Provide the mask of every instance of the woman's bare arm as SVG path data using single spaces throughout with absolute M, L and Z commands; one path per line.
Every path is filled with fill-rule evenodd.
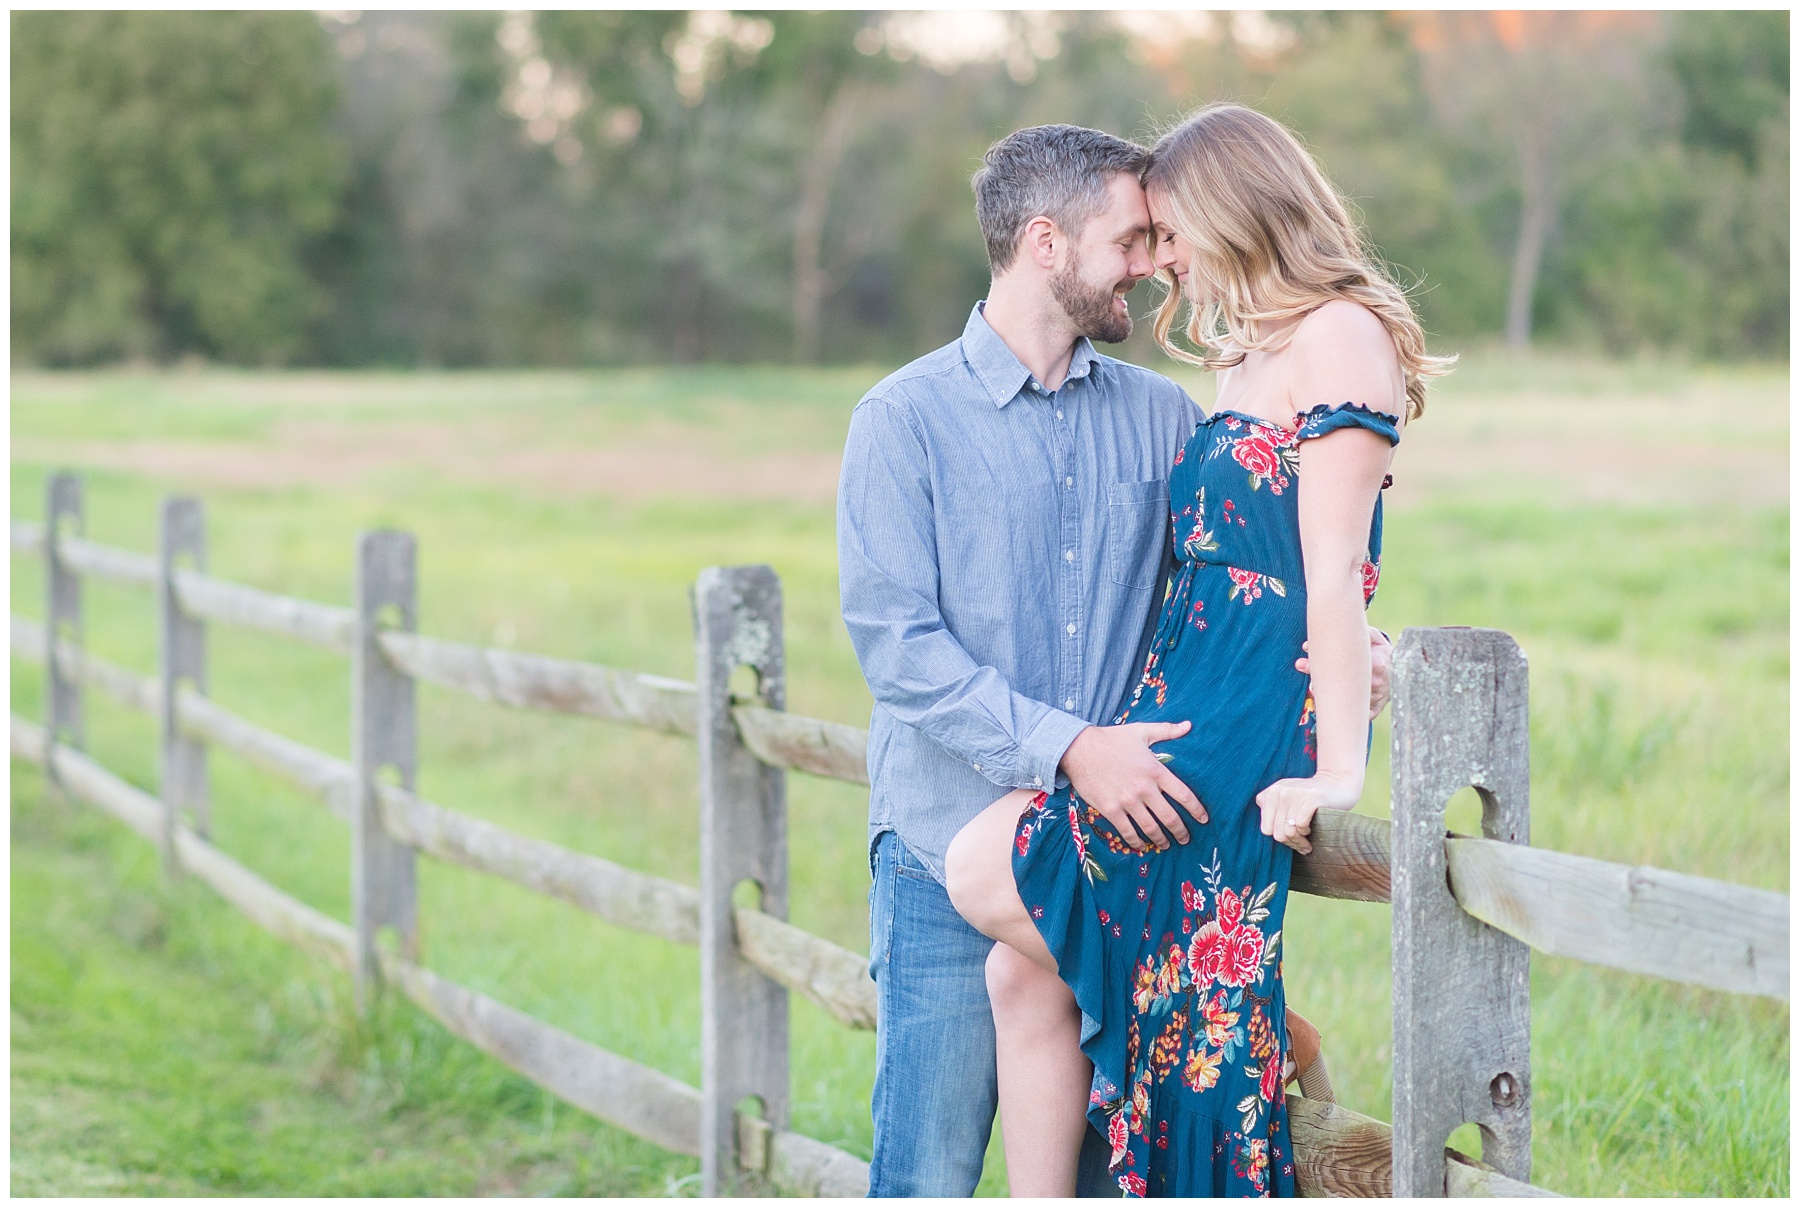
M 1264 832 L 1305 852 L 1312 815 L 1320 808 L 1352 808 L 1361 795 L 1366 764 L 1371 675 L 1369 638 L 1364 609 L 1362 573 L 1374 504 L 1394 451 L 1385 438 L 1367 429 L 1350 427 L 1302 443 L 1299 454 L 1298 512 L 1306 581 L 1309 660 L 1317 739 L 1318 768 L 1314 777 L 1279 781 L 1258 795 Z M 1293 339 L 1290 383 L 1293 401 L 1302 412 L 1319 403 L 1353 403 L 1392 415 L 1402 412 L 1401 381 L 1391 341 L 1372 313 L 1350 303 L 1333 303 L 1308 317 Z

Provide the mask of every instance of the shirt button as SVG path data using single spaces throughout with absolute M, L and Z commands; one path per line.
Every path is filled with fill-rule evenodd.
M 1065 560 L 1072 563 L 1075 558 L 1074 550 L 1065 550 Z
M 1075 698 L 1068 698 L 1065 702 L 1065 708 L 1072 710 L 1076 704 Z
M 1033 784 L 1041 787 L 1042 781 L 1041 777 L 1034 777 Z
M 978 763 L 972 764 L 973 770 L 979 771 L 978 772 L 982 770 L 981 765 Z
M 1068 635 L 1073 636 L 1076 632 L 1076 627 L 1074 623 L 1069 623 L 1066 627 L 1066 631 Z
M 1065 477 L 1065 487 L 1072 488 L 1074 484 L 1074 480 L 1072 476 Z
M 1057 410 L 1055 414 L 1057 419 L 1059 420 L 1063 419 L 1063 413 L 1061 410 Z

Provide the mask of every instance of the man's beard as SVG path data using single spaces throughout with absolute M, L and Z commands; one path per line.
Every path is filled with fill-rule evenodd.
M 1081 335 L 1106 343 L 1121 343 L 1129 337 L 1133 325 L 1129 313 L 1121 313 L 1114 308 L 1115 293 L 1113 287 L 1094 287 L 1081 280 L 1081 262 L 1072 247 L 1069 260 L 1064 270 L 1050 278 L 1049 285 L 1052 295 L 1065 312 Z

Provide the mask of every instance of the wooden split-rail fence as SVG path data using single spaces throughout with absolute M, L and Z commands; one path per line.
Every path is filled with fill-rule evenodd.
M 161 848 L 170 871 L 199 877 L 265 929 L 331 960 L 353 976 L 360 1004 L 380 986 L 397 989 L 460 1036 L 578 1108 L 671 1150 L 700 1157 L 704 1193 L 765 1190 L 836 1196 L 867 1192 L 867 1163 L 789 1128 L 789 992 L 800 992 L 849 1028 L 874 1029 L 877 1000 L 864 957 L 787 924 L 785 777 L 789 769 L 866 785 L 865 730 L 786 713 L 780 581 L 768 566 L 703 569 L 693 590 L 697 683 L 432 638 L 416 633 L 416 545 L 406 532 L 368 531 L 356 543 L 355 604 L 348 609 L 274 594 L 207 574 L 202 504 L 191 497 L 165 499 L 156 555 L 86 541 L 80 478 L 58 473 L 48 481 L 44 522 L 12 521 L 12 551 L 44 558 L 47 587 L 43 621 L 12 620 L 13 655 L 45 664 L 45 724 L 10 718 L 13 756 L 37 762 L 61 791 L 107 810 Z M 1312 855 L 1295 859 L 1292 889 L 1320 896 L 1392 903 L 1394 1123 L 1390 1126 L 1339 1106 L 1289 1100 L 1299 1188 L 1308 1195 L 1553 1195 L 1530 1184 L 1529 949 L 1720 990 L 1788 998 L 1788 896 L 1647 867 L 1628 867 L 1528 846 L 1527 667 L 1508 634 L 1482 629 L 1407 629 L 1394 656 L 1392 820 L 1329 812 L 1315 821 Z M 423 681 L 505 706 L 578 714 L 697 739 L 701 800 L 699 889 L 642 873 L 445 808 L 416 795 L 415 685 Z M 700 948 L 702 1079 L 697 1089 L 431 972 L 418 949 L 414 864 L 419 852 L 556 897 L 612 923 Z M 216 745 L 295 782 L 351 827 L 352 920 L 346 925 L 276 889 L 209 842 L 208 750 Z M 345 763 L 227 711 L 207 697 L 207 622 L 247 625 L 350 656 L 352 759 Z M 142 586 L 157 594 L 160 635 L 159 674 L 149 678 L 100 660 L 82 648 L 82 575 Z M 160 718 L 160 788 L 152 796 L 83 755 L 85 687 Z M 1444 806 L 1467 785 L 1483 799 L 1481 837 L 1446 832 Z M 1451 1131 L 1468 1121 L 1481 1128 L 1480 1162 L 1445 1147 Z M 728 684 L 738 666 L 755 670 L 754 696 L 735 699 Z M 743 882 L 756 886 L 757 906 L 733 905 Z

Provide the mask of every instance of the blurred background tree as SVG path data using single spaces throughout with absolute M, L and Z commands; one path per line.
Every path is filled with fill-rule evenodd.
M 19 13 L 13 19 L 13 342 L 20 359 L 50 365 L 195 356 L 246 364 L 569 365 L 662 361 L 899 361 L 953 337 L 987 281 L 967 180 L 990 141 L 1023 124 L 1066 120 L 1146 139 L 1197 103 L 1235 98 L 1290 123 L 1358 204 L 1375 244 L 1411 286 L 1438 345 L 1502 339 L 1710 357 L 1787 355 L 1788 21 L 1786 13 L 999 13 L 618 11 L 535 13 Z M 1124 355 L 1154 356 L 1139 334 Z
M 333 56 L 311 15 L 286 13 L 37 12 L 12 14 L 12 309 L 15 347 L 32 359 L 53 365 L 133 357 L 166 359 L 189 353 L 248 363 L 282 362 L 302 353 L 307 328 L 326 301 L 310 256 L 336 217 L 345 180 L 345 146 L 331 126 L 339 99 Z

